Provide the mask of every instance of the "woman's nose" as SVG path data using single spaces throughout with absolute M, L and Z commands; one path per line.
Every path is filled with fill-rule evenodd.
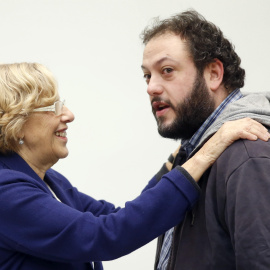
M 61 117 L 61 120 L 64 122 L 72 122 L 74 119 L 75 118 L 73 113 L 67 108 L 69 107 L 63 106 L 62 110 L 63 110 Z

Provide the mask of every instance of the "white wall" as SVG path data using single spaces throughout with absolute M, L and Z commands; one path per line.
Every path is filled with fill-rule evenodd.
M 140 67 L 141 63 L 143 47 L 139 38 L 139 34 L 152 18 L 157 16 L 166 17 L 189 8 L 194 8 L 221 28 L 226 36 L 235 44 L 236 50 L 242 59 L 242 65 L 246 70 L 247 76 L 245 89 L 249 91 L 265 91 L 270 90 L 269 48 L 270 4 L 269 0 L 212 0 L 171 0 L 167 1 L 155 0 L 6 0 L 0 0 L 0 62 L 39 62 L 45 64 L 55 75 L 59 83 L 61 96 L 65 98 L 67 106 L 75 113 L 76 120 L 69 125 L 68 136 L 69 157 L 58 162 L 54 167 L 68 177 L 72 183 L 82 191 L 100 199 L 105 199 L 122 206 L 124 202 L 134 198 L 177 145 L 174 141 L 163 139 L 157 134 L 155 121 L 152 115 Z M 155 251 L 155 240 L 134 253 L 112 262 L 104 262 L 105 269 L 116 270 L 124 270 L 152 269 Z

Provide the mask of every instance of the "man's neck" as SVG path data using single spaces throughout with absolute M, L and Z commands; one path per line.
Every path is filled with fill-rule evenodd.
M 215 110 L 205 121 L 202 125 L 194 134 L 189 140 L 182 140 L 182 144 L 185 149 L 187 153 L 187 156 L 189 156 L 193 150 L 197 147 L 200 141 L 200 140 L 205 132 L 213 123 L 223 111 L 227 105 L 241 98 L 242 94 L 239 89 L 236 89 L 228 95 L 226 97 L 219 105 Z

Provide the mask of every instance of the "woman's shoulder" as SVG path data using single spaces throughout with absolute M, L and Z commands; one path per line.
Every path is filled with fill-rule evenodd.
M 46 190 L 46 186 L 41 180 L 39 181 L 24 172 L 23 172 L 8 168 L 0 168 L 0 193 L 3 195 L 6 191 L 10 191 L 7 193 L 16 195 L 21 193 L 23 191 L 31 189 L 32 190 L 41 190 L 45 191 Z
M 15 180 L 20 181 L 25 181 L 23 180 L 31 181 L 32 177 L 31 177 L 27 174 L 23 172 L 8 168 L 2 167 L 0 164 L 0 181 L 2 182 L 4 180 L 11 181 Z
M 62 174 L 55 170 L 51 168 L 46 172 L 46 177 L 49 178 L 49 181 L 54 182 L 61 185 L 62 187 L 67 188 L 71 188 L 72 186 L 68 179 Z

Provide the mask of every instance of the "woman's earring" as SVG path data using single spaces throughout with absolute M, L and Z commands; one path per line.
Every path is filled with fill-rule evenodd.
M 22 140 L 20 137 L 19 142 L 20 145 L 24 144 L 23 138 Z

